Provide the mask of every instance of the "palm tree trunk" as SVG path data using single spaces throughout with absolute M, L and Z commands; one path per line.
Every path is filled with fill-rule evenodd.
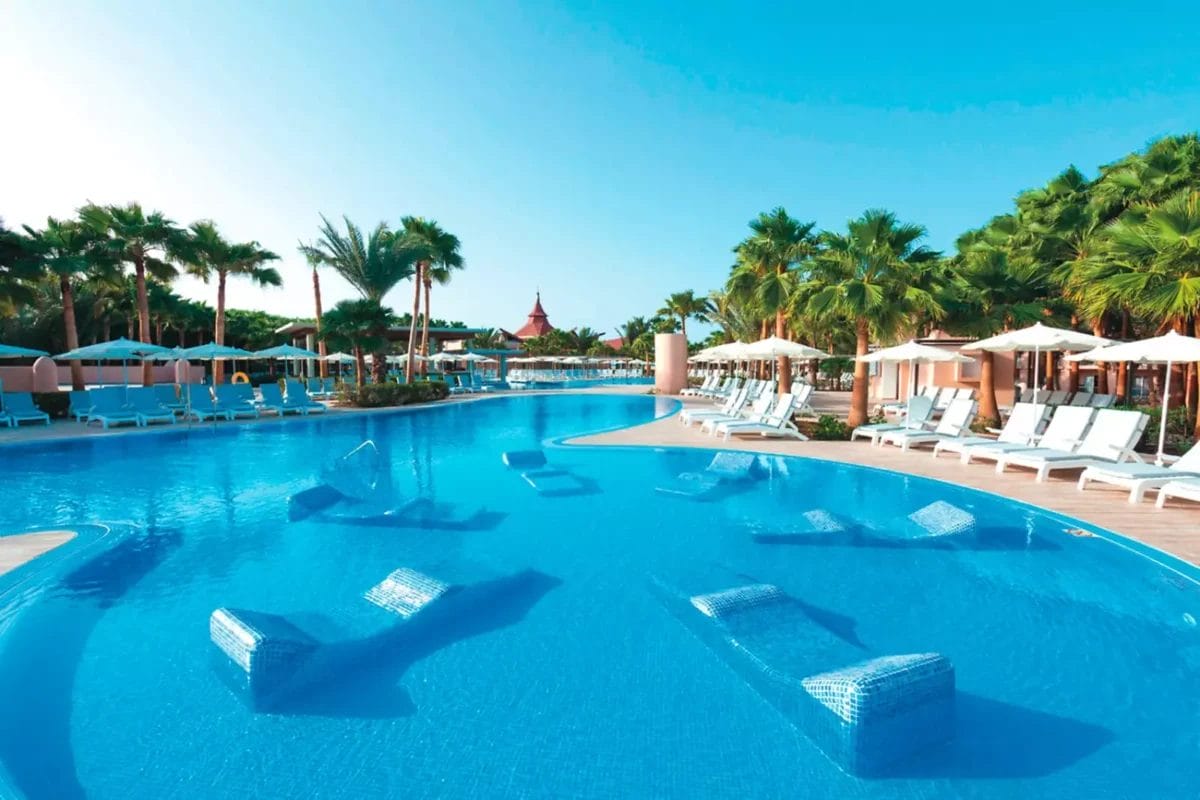
M 60 287 L 62 298 L 64 329 L 67 350 L 73 350 L 79 347 L 78 334 L 73 293 L 73 288 L 67 275 L 61 275 L 60 280 Z M 73 390 L 81 390 L 85 388 L 81 361 L 75 360 L 70 362 L 70 371 Z
M 360 388 L 364 385 L 364 381 L 366 370 L 365 356 L 362 347 L 356 344 L 353 348 L 353 352 L 355 359 L 356 370 L 355 379 L 355 383 L 356 387 Z
M 867 420 L 868 388 L 868 364 L 860 360 L 855 360 L 854 379 L 852 388 L 851 405 L 847 423 L 851 429 L 864 424 Z M 866 318 L 861 317 L 856 320 L 856 355 L 860 357 L 868 354 L 870 334 L 869 324 Z
M 1108 394 L 1108 364 L 1101 362 L 1095 363 L 1096 375 L 1094 392 L 1100 394 Z M 1105 329 L 1105 320 L 1102 314 L 1093 321 L 1092 330 L 1094 336 L 1103 336 Z
M 792 374 L 790 358 L 781 355 L 777 360 L 778 382 L 777 388 L 780 395 L 791 392 Z M 776 312 L 775 327 L 775 334 L 778 338 L 787 339 L 787 320 L 784 311 L 780 310 Z
M 111 320 L 107 315 L 103 319 L 101 328 L 103 341 L 107 341 L 111 340 Z
M 417 319 L 420 308 L 422 281 L 424 269 L 424 264 L 419 262 L 417 266 L 417 271 L 413 278 L 414 284 L 414 291 L 407 350 L 407 362 L 405 379 L 406 383 L 412 383 L 414 378 Z
M 427 358 L 429 355 L 429 337 L 431 297 L 431 291 L 432 285 L 431 274 L 427 268 L 424 278 L 424 295 L 423 299 L 424 309 L 422 325 L 423 329 L 422 334 L 421 354 Z M 428 371 L 427 362 L 422 361 L 420 367 L 422 376 L 427 375 Z
M 144 256 L 139 252 L 135 258 L 135 271 L 137 302 L 138 330 L 138 341 L 145 343 L 150 343 L 150 321 Z M 148 386 L 153 385 L 153 364 L 148 361 L 143 361 L 143 385 Z
M 223 345 L 225 340 L 225 299 L 227 272 L 218 270 L 217 297 L 214 328 L 214 340 L 216 344 Z M 219 385 L 223 383 L 224 375 L 224 363 L 218 360 L 212 362 L 214 385 Z
M 687 339 L 686 324 L 686 317 L 681 316 L 681 333 L 684 338 L 686 343 Z
M 163 347 L 163 333 L 164 323 L 160 318 L 155 321 L 155 343 Z
M 319 364 L 319 374 L 322 379 L 328 378 L 328 363 L 324 360 L 327 355 L 327 344 L 321 336 L 322 328 L 322 304 L 318 271 L 314 265 L 312 272 L 312 279 L 314 292 L 316 328 L 318 344 L 318 352 L 321 357 Z
M 178 331 L 179 347 L 182 349 L 187 347 L 186 338 L 186 332 L 187 334 L 186 326 L 182 325 L 178 327 Z
M 991 351 L 982 351 L 981 355 L 980 382 L 980 407 L 979 416 L 989 423 L 994 425 L 999 423 L 999 414 L 995 391 L 994 369 L 995 361 L 995 353 Z
M 1044 387 L 1052 391 L 1058 386 L 1057 374 L 1055 367 L 1055 351 L 1046 351 L 1044 354 L 1044 367 L 1043 369 Z

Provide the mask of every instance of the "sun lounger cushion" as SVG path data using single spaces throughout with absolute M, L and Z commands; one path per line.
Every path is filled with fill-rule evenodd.
M 366 592 L 364 596 L 366 600 L 405 619 L 409 618 L 440 597 L 452 590 L 453 586 L 408 568 L 400 568 L 389 574 L 383 581 Z
M 786 601 L 787 595 L 778 587 L 771 584 L 751 584 L 708 594 L 693 596 L 690 600 L 691 604 L 704 615 L 718 620 L 733 614 L 768 605 Z
M 968 512 L 944 501 L 938 500 L 909 515 L 908 519 L 925 535 L 938 537 L 974 533 L 976 526 L 975 516 Z

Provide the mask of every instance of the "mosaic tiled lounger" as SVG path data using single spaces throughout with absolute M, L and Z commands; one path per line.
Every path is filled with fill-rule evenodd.
M 693 632 L 845 772 L 865 776 L 886 774 L 887 767 L 952 738 L 955 714 L 955 675 L 951 661 L 936 653 L 872 655 L 849 630 L 838 630 L 809 612 L 807 606 L 772 584 L 752 583 L 691 596 L 681 603 L 681 595 L 663 597 Z
M 506 451 L 502 455 L 502 462 L 511 470 L 518 471 L 522 479 L 540 494 L 550 496 L 565 496 L 586 493 L 590 488 L 588 482 L 566 470 L 549 465 L 545 453 L 541 450 Z
M 722 452 L 715 455 L 704 471 L 680 473 L 669 485 L 655 487 L 659 493 L 699 500 L 715 499 L 752 482 L 758 475 L 758 457 L 752 454 L 731 452 Z
M 457 592 L 459 588 L 411 569 L 399 568 L 346 607 L 328 615 L 309 614 L 291 618 L 266 612 L 232 608 L 217 608 L 210 616 L 210 639 L 227 660 L 225 673 L 256 709 L 269 708 L 288 694 L 335 677 L 392 640 L 393 635 L 422 615 L 429 614 L 439 601 Z
M 891 520 L 885 529 L 876 529 L 855 521 L 843 514 L 825 509 L 812 509 L 789 521 L 787 529 L 754 533 L 754 540 L 761 543 L 847 544 L 860 546 L 868 544 L 902 546 L 906 544 L 950 548 L 974 541 L 978 530 L 975 516 L 966 510 L 940 500 L 929 504 L 902 518 Z

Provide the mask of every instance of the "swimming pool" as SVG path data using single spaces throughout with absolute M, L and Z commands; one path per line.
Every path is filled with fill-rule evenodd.
M 1200 593 L 1191 571 L 1133 553 L 1118 540 L 1069 534 L 1070 521 L 985 494 L 903 475 L 798 458 L 755 458 L 753 479 L 715 486 L 679 476 L 706 472 L 711 452 L 545 445 L 556 494 L 540 494 L 514 470 L 502 464 L 501 453 L 533 449 L 569 434 L 639 423 L 674 409 L 651 397 L 544 395 L 496 398 L 419 410 L 132 436 L 6 449 L 0 457 L 0 532 L 104 522 L 42 561 L 0 578 L 0 760 L 10 782 L 30 798 L 307 797 L 980 797 L 1193 797 L 1199 795 L 1200 702 L 1194 687 L 1200 671 Z M 803 662 L 812 641 L 845 654 L 942 653 L 953 662 L 958 686 L 955 739 L 864 779 L 839 768 L 732 663 L 686 604 L 686 597 L 755 581 L 776 585 L 796 600 L 801 638 L 767 638 L 765 653 Z M 228 663 L 210 641 L 210 614 L 221 607 L 281 614 L 309 629 L 358 632 L 364 592 L 401 566 L 479 589 L 439 630 L 369 655 L 261 708 L 229 682 Z M 354 508 L 289 522 L 288 498 L 316 484 L 323 463 L 368 439 L 379 444 L 397 504 L 420 498 L 397 516 Z M 951 504 L 977 521 L 971 537 L 908 537 L 907 515 L 936 502 Z M 825 532 L 801 519 L 840 519 L 849 529 Z

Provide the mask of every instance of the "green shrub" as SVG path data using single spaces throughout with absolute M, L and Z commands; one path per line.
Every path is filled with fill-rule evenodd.
M 846 440 L 850 439 L 851 429 L 839 419 L 831 415 L 822 415 L 818 419 L 809 438 L 816 440 Z
M 411 384 L 403 384 L 387 382 L 379 384 L 368 384 L 358 388 L 352 384 L 344 384 L 340 387 L 339 398 L 343 404 L 364 408 L 389 407 L 442 400 L 449 395 L 449 386 L 441 381 L 418 381 Z
M 55 419 L 59 419 L 68 417 L 69 401 L 69 393 L 60 391 L 54 392 L 41 392 L 32 394 L 35 405 Z

